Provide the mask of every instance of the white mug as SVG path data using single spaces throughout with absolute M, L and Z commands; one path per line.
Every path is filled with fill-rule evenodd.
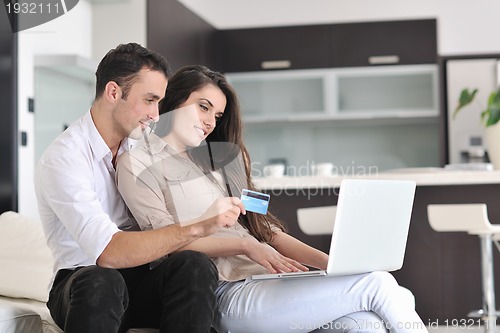
M 312 170 L 312 174 L 319 177 L 332 176 L 333 174 L 333 170 L 334 166 L 333 163 L 317 163 L 319 164 L 314 164 L 311 166 Z
M 265 176 L 268 177 L 283 177 L 285 172 L 285 165 L 283 164 L 270 164 L 272 165 L 268 165 L 264 166 L 263 171 Z

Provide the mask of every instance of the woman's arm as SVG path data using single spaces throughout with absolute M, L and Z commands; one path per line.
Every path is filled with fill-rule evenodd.
M 271 245 L 283 255 L 309 266 L 321 269 L 326 269 L 328 260 L 328 255 L 323 252 L 316 249 L 285 233 L 281 231 L 277 231 L 274 235 Z
M 286 272 L 305 271 L 309 269 L 295 260 L 289 258 L 281 254 L 272 247 L 265 243 L 258 242 L 254 237 L 236 238 L 224 238 L 211 236 L 205 238 L 199 239 L 180 249 L 180 251 L 185 250 L 191 250 L 204 253 L 211 257 L 226 257 L 238 255 L 245 255 L 255 262 L 267 269 L 271 273 Z

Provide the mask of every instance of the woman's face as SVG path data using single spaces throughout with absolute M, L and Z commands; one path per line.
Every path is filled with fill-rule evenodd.
M 226 106 L 226 98 L 222 91 L 215 85 L 209 84 L 198 90 L 192 92 L 186 101 L 180 105 L 178 109 L 172 111 L 172 123 L 171 132 L 166 136 L 176 149 L 184 150 L 189 147 L 197 147 L 214 129 L 218 119 L 222 117 Z

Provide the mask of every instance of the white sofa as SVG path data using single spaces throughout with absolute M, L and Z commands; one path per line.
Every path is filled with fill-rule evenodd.
M 46 244 L 41 225 L 38 220 L 26 217 L 14 212 L 4 212 L 0 216 L 0 332 L 8 333 L 12 332 L 49 333 L 58 333 L 62 332 L 53 321 L 45 304 L 48 296 L 48 287 L 52 274 L 53 260 L 49 249 Z
M 48 297 L 48 287 L 52 274 L 53 259 L 44 236 L 40 221 L 11 211 L 0 214 L 0 333 L 64 333 L 57 326 L 52 319 L 45 303 Z M 361 312 L 340 318 L 334 322 L 339 329 L 334 332 L 347 332 L 357 324 L 358 318 L 366 319 L 366 313 Z M 156 329 L 131 329 L 126 333 L 158 333 Z
M 45 303 L 48 298 L 48 288 L 52 274 L 53 259 L 45 240 L 40 221 L 10 211 L 0 214 L 0 333 L 62 333 L 51 317 Z M 127 333 L 148 333 L 158 332 L 158 330 L 144 329 L 133 329 Z

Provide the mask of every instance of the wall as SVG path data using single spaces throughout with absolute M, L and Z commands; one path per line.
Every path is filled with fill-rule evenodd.
M 15 35 L 12 31 L 6 11 L 0 11 L 0 101 L 0 113 L 2 117 L 0 124 L 0 150 L 1 154 L 0 173 L 0 212 L 17 209 L 17 150 L 14 144 L 17 140 L 17 120 L 15 112 L 16 95 L 15 80 L 16 75 L 17 43 Z
M 92 3 L 84 0 L 80 0 L 77 6 L 65 14 L 54 20 L 39 26 L 18 33 L 19 48 L 18 65 L 18 126 L 19 132 L 24 131 L 28 134 L 27 146 L 18 146 L 19 184 L 19 199 L 18 212 L 37 218 L 38 214 L 34 189 L 34 179 L 33 175 L 38 156 L 35 150 L 35 122 L 37 113 L 41 115 L 44 110 L 39 109 L 32 113 L 28 112 L 28 98 L 35 98 L 35 104 L 43 107 L 44 103 L 36 103 L 35 88 L 35 74 L 34 59 L 36 55 L 75 55 L 85 59 L 94 59 L 96 64 L 107 51 L 122 42 L 133 41 L 145 45 L 146 41 L 145 9 L 146 5 L 145 0 L 134 0 L 104 3 Z M 59 101 L 64 98 L 57 98 L 57 91 L 52 91 L 51 95 Z M 75 104 L 69 101 L 65 104 L 68 110 Z M 89 107 L 91 100 L 86 105 L 77 105 L 85 110 Z M 62 89 L 58 94 L 62 97 L 67 93 Z M 59 112 L 64 112 L 64 106 L 59 105 Z M 88 87 L 92 92 L 94 87 Z
M 147 45 L 146 14 L 146 0 L 115 0 L 107 2 L 97 2 L 93 4 L 92 13 L 92 44 L 93 48 L 92 53 L 92 58 L 98 62 L 111 48 L 115 47 L 120 43 L 136 42 L 142 45 Z

